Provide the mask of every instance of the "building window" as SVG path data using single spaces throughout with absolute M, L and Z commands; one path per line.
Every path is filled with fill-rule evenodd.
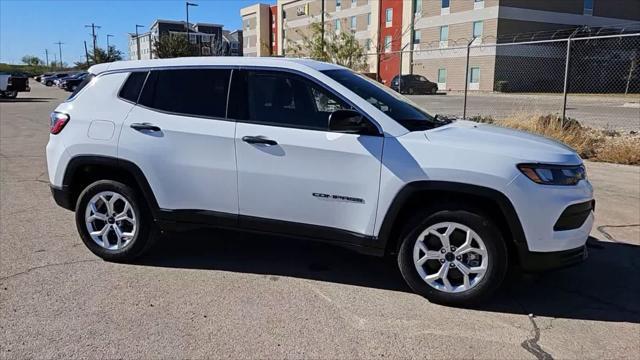
M 440 40 L 441 42 L 446 41 L 448 41 L 448 25 L 445 25 L 440 27 Z
M 341 29 L 341 23 L 340 19 L 336 19 L 335 22 L 335 29 L 338 33 Z
M 336 10 L 340 10 L 341 6 L 341 0 L 336 0 Z
M 422 0 L 414 0 L 414 7 L 415 11 L 414 12 L 416 15 L 420 15 L 422 11 Z
M 474 9 L 483 9 L 484 7 L 484 0 L 474 0 Z
M 246 30 L 250 30 L 250 22 L 248 19 L 245 23 L 245 26 Z
M 356 30 L 357 26 L 357 18 L 354 16 L 353 15 L 350 19 L 350 26 L 352 30 Z
M 369 27 L 371 23 L 371 13 L 368 13 L 367 16 L 367 27 Z
M 441 0 L 441 8 L 446 9 L 444 8 L 449 8 L 450 6 L 450 0 Z
M 474 22 L 473 23 L 472 36 L 475 38 L 481 38 L 483 33 L 483 21 L 476 21 Z
M 385 11 L 385 22 L 386 27 L 388 27 L 392 26 L 393 10 L 392 8 L 387 8 Z
M 592 16 L 593 14 L 593 4 L 594 0 L 584 0 L 583 13 L 585 15 Z
M 479 84 L 480 76 L 480 68 L 478 67 L 472 67 L 470 68 L 469 77 L 469 83 L 472 84 Z
M 210 35 L 202 35 L 201 39 L 202 43 L 209 43 L 211 42 L 211 38 Z
M 392 41 L 392 37 L 390 35 L 386 35 L 384 39 L 384 51 L 386 52 L 390 52 L 391 50 Z
M 368 38 L 370 39 L 367 39 L 365 43 L 365 47 L 367 51 L 370 51 L 372 47 L 372 39 Z
M 197 42 L 197 36 L 194 34 L 189 34 L 189 40 L 191 44 L 196 44 Z
M 440 84 L 444 84 L 446 83 L 447 73 L 447 69 L 441 68 L 443 69 L 438 69 L 437 82 Z
M 419 30 L 415 30 L 413 33 L 413 44 L 415 45 L 419 45 L 421 41 L 421 31 Z
M 351 6 L 353 7 L 357 6 L 357 0 L 351 0 Z

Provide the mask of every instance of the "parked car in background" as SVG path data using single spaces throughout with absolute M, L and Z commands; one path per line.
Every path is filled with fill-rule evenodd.
M 69 75 L 69 73 L 56 73 L 50 76 L 44 77 L 41 79 L 41 83 L 42 83 L 47 86 L 53 86 L 54 84 L 54 80 L 59 79 L 65 77 Z
M 87 73 L 83 71 L 83 72 L 72 73 L 68 74 L 68 76 L 58 79 L 54 80 L 54 83 L 57 87 L 62 88 L 63 88 L 63 84 L 67 82 L 66 81 L 74 79 L 86 74 Z
M 53 73 L 43 73 L 43 74 L 35 76 L 34 79 L 35 81 L 40 82 L 41 82 L 42 78 L 47 77 L 53 75 Z
M 391 86 L 392 89 L 399 92 L 403 94 L 436 94 L 438 90 L 438 87 L 436 83 L 430 81 L 425 77 L 421 75 L 402 75 L 401 80 L 399 76 L 396 76 L 392 79 Z
M 27 75 L 16 74 L 0 73 L 0 98 L 16 98 L 19 91 L 20 92 L 29 92 L 30 88 Z
M 71 92 L 75 91 L 88 75 L 88 73 L 84 72 L 86 73 L 79 73 L 74 76 L 62 79 L 60 82 L 59 87 L 67 91 L 71 91 Z
M 53 80 L 54 86 L 60 87 L 60 83 L 64 80 L 71 78 L 80 74 L 82 73 L 72 72 L 74 73 L 66 73 L 65 76 L 57 78 Z

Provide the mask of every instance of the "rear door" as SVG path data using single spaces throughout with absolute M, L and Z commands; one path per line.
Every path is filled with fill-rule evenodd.
M 308 230 L 304 235 L 319 236 L 320 229 L 296 225 L 315 225 L 329 228 L 325 234 L 334 234 L 332 228 L 370 236 L 373 232 L 378 195 L 383 137 L 328 132 L 328 116 L 334 110 L 351 108 L 346 102 L 317 83 L 300 75 L 285 71 L 249 70 L 234 73 L 230 98 L 229 117 L 237 119 L 236 138 L 240 224 L 244 227 L 268 230 L 272 220 L 281 220 L 289 224 L 278 224 L 278 232 L 290 229 L 293 233 Z
M 234 221 L 237 214 L 237 184 L 234 142 L 235 123 L 226 120 L 226 105 L 231 69 L 181 69 L 159 70 L 150 72 L 136 106 L 131 110 L 122 128 L 118 151 L 119 157 L 133 162 L 139 166 L 147 178 L 161 208 L 173 210 L 183 210 L 183 214 L 188 215 L 201 210 L 210 211 L 209 215 L 233 215 L 226 218 Z

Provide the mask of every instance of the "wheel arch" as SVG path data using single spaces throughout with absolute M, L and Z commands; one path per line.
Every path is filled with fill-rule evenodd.
M 135 188 L 146 202 L 154 217 L 157 215 L 159 208 L 156 198 L 142 170 L 134 163 L 126 160 L 105 156 L 78 156 L 71 159 L 67 165 L 63 179 L 63 187 L 68 195 L 68 204 L 74 208 L 80 194 L 85 187 L 94 181 L 106 179 L 120 181 Z
M 526 238 L 521 224 L 514 207 L 508 197 L 498 190 L 476 185 L 462 183 L 441 181 L 417 181 L 405 185 L 396 195 L 384 218 L 378 237 L 387 254 L 396 254 L 401 243 L 400 233 L 405 222 L 415 210 L 424 209 L 426 204 L 434 208 L 448 204 L 460 205 L 461 203 L 468 204 L 474 209 L 479 209 L 487 213 L 495 219 L 506 240 L 510 251 L 515 251 L 517 245 L 526 244 Z

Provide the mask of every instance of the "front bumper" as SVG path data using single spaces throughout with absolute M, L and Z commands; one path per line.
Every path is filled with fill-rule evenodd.
M 554 252 L 532 252 L 527 249 L 526 246 L 520 246 L 518 249 L 519 262 L 521 269 L 527 272 L 538 272 L 562 268 L 572 266 L 581 263 L 587 258 L 588 254 L 586 245 L 573 249 Z

